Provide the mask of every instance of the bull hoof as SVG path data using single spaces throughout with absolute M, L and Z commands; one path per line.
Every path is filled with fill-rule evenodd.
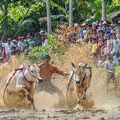
M 35 112 L 39 111 L 35 108 L 32 110 Z
M 29 94 L 26 96 L 28 101 L 31 101 L 31 96 Z
M 24 91 L 22 95 L 24 97 L 26 97 L 26 95 Z
M 81 97 L 83 98 L 81 99 L 86 100 L 86 96 L 85 95 Z
M 77 111 L 83 110 L 83 107 L 79 104 L 77 104 L 75 108 L 76 112 Z

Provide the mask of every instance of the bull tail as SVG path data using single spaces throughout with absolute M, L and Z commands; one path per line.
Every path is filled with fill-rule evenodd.
M 92 70 L 91 66 L 89 70 L 90 72 L 90 77 L 92 77 Z
M 68 97 L 69 85 L 70 87 L 71 80 L 70 80 L 67 86 L 66 98 L 67 97 Z
M 68 81 L 66 96 L 68 97 L 68 93 L 70 84 L 72 79 L 73 79 L 73 76 L 75 72 L 73 71 L 72 70 Z

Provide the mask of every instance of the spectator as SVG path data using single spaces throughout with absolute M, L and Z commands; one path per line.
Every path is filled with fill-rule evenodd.
M 11 58 L 11 46 L 12 48 L 11 38 L 8 38 L 7 41 L 8 42 L 2 43 L 2 45 L 4 48 L 3 53 L 6 54 L 6 58 L 5 58 L 7 62 L 10 62 L 11 61 L 10 56 Z
M 97 40 L 94 38 L 93 37 L 92 44 L 93 42 L 92 49 L 92 59 L 94 62 L 95 65 L 97 63 L 98 53 L 98 47 Z
M 34 38 L 33 39 L 33 44 L 34 46 L 38 46 L 42 45 L 42 40 L 39 34 L 40 33 L 36 33 Z
M 115 55 L 117 59 L 120 57 L 120 35 L 119 33 L 116 41 L 116 50 Z
M 102 38 L 98 38 L 98 55 L 101 56 L 102 56 L 102 52 L 101 54 L 103 43 L 103 39 Z
M 26 39 L 27 47 L 30 48 L 30 42 L 32 38 L 30 35 L 30 33 L 27 33 L 26 37 L 25 41 Z
M 42 46 L 46 46 L 48 43 L 47 35 L 45 33 L 43 36 L 42 42 Z
M 105 67 L 107 72 L 106 83 L 107 81 L 107 85 L 108 87 L 111 79 L 112 79 L 114 84 L 115 84 L 115 88 L 116 87 L 116 83 L 117 83 L 114 72 L 114 68 L 115 64 L 114 65 L 113 58 L 111 57 L 109 57 L 107 62 L 105 63 Z M 108 88 L 107 87 L 107 89 L 108 89 Z

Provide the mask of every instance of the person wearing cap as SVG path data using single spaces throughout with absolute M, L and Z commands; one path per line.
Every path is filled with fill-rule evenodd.
M 108 61 L 106 61 L 105 66 L 107 73 L 106 81 L 107 85 L 107 87 L 108 87 L 111 79 L 112 79 L 114 84 L 115 84 L 115 89 L 116 87 L 116 82 L 117 84 L 116 78 L 114 72 L 114 68 L 115 64 L 113 60 L 113 57 L 109 56 L 111 57 L 108 57 Z M 107 89 L 108 89 L 109 88 L 107 88 Z
M 44 83 L 46 83 L 50 82 L 51 84 L 51 78 L 53 73 L 59 74 L 60 75 L 65 76 L 69 75 L 69 74 L 61 70 L 53 64 L 50 63 L 51 58 L 49 54 L 45 53 L 47 54 L 45 54 L 42 56 L 43 60 L 43 63 L 39 64 L 38 66 L 40 69 L 40 75 L 44 80 L 43 84 Z
M 43 83 L 42 84 L 38 84 L 37 89 L 38 93 L 39 91 L 43 91 L 43 90 L 50 93 L 51 94 L 58 93 L 59 95 L 60 100 L 64 100 L 63 99 L 63 96 L 64 98 L 62 91 L 51 82 L 51 80 L 53 73 L 55 73 L 59 75 L 65 76 L 65 78 L 68 74 L 69 76 L 69 74 L 61 70 L 53 64 L 50 63 L 51 58 L 49 54 L 45 53 L 47 54 L 43 54 L 42 59 L 43 57 L 43 63 L 38 64 L 38 66 L 40 69 L 40 75 L 43 80 Z M 62 96 L 62 99 L 61 98 Z

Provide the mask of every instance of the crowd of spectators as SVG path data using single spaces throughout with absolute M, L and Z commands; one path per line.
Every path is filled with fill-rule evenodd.
M 92 58 L 91 58 L 98 67 L 101 67 L 108 57 L 111 57 L 116 66 L 120 64 L 120 19 L 117 23 L 111 24 L 109 22 L 103 21 L 98 21 L 98 20 L 92 23 L 93 24 L 89 24 L 83 23 L 80 27 L 80 28 L 78 32 L 74 31 L 75 32 L 69 32 L 69 41 L 72 43 L 89 44 L 91 46 L 91 50 L 90 48 L 89 51 L 91 54 Z M 75 39 L 75 37 L 77 34 L 77 39 Z
M 118 23 L 111 24 L 105 21 L 98 21 L 98 20 L 90 24 L 82 23 L 80 26 L 75 24 L 74 29 L 76 31 L 71 31 L 67 34 L 69 41 L 71 44 L 76 43 L 80 43 L 80 44 L 84 43 L 85 44 L 89 44 L 91 47 L 92 48 L 88 51 L 91 53 L 92 57 L 92 59 L 97 66 L 100 67 L 101 67 L 102 63 L 104 63 L 104 62 L 108 56 L 110 56 L 112 57 L 115 64 L 118 65 L 120 64 L 120 21 L 116 22 Z M 9 38 L 5 41 L 0 40 L 0 58 L 6 59 L 8 62 L 11 54 L 13 55 L 18 54 L 19 54 L 25 50 L 30 51 L 33 47 L 38 46 L 46 46 L 48 42 L 47 36 L 44 31 L 43 29 L 39 31 L 41 32 L 35 33 L 33 39 L 29 33 L 25 36 L 19 36 L 15 38 Z M 59 34 L 57 38 L 61 40 L 64 39 L 63 34 Z M 75 28 L 79 26 L 79 29 L 77 29 Z
M 1 37 L 0 44 L 0 62 L 2 62 L 4 60 L 8 62 L 10 62 L 11 58 L 10 60 L 11 55 L 20 55 L 21 53 L 31 51 L 32 48 L 38 46 L 46 46 L 48 41 L 47 39 L 47 35 L 45 34 L 44 30 L 40 30 L 40 32 L 36 33 L 35 34 L 33 38 L 32 37 L 28 32 L 26 36 L 17 36 L 16 38 L 12 38 L 12 37 L 7 38 L 7 40 L 2 40 L 2 39 Z

